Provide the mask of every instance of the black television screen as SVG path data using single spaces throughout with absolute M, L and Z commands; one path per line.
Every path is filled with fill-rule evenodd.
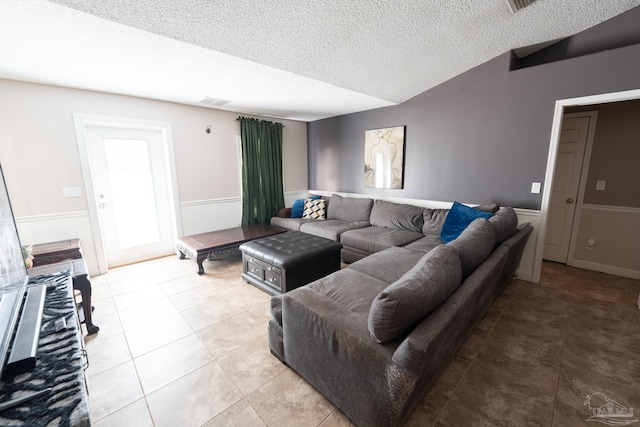
M 17 230 L 5 181 L 4 174 L 0 165 L 0 176 L 2 176 L 2 189 L 0 189 L 0 375 L 4 367 L 15 325 L 23 298 L 24 293 L 28 280 L 28 275 L 20 241 Z

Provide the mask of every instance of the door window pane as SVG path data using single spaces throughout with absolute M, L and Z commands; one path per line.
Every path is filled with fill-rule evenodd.
M 121 248 L 137 246 L 158 242 L 160 238 L 156 209 L 156 204 L 149 150 L 148 140 L 120 139 L 105 139 L 104 144 L 110 183 L 111 205 L 115 219 L 118 243 Z

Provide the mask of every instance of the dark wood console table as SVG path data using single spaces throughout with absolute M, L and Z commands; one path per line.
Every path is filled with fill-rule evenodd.
M 83 257 L 79 239 L 78 238 L 48 243 L 33 245 L 33 263 L 34 267 L 56 264 L 62 262 L 73 262 L 73 288 L 80 291 L 82 298 L 82 303 L 83 313 L 88 335 L 94 334 L 99 331 L 99 327 L 92 323 L 91 285 L 85 261 Z
M 187 257 L 197 262 L 198 269 L 197 274 L 204 274 L 203 260 L 209 259 L 226 254 L 232 251 L 236 251 L 241 244 L 249 241 L 285 232 L 287 231 L 284 229 L 267 225 L 251 225 L 249 226 L 233 228 L 186 236 L 178 238 L 177 245 L 177 249 L 180 254 L 180 259 Z

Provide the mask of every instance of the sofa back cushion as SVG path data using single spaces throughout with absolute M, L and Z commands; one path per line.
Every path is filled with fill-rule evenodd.
M 327 219 L 334 219 L 353 222 L 369 221 L 373 200 L 369 198 L 347 198 L 336 194 L 332 194 L 328 208 Z
M 494 248 L 495 238 L 495 233 L 493 228 L 485 218 L 477 218 L 454 240 L 445 246 L 451 246 L 455 248 L 459 254 L 462 267 L 462 276 L 464 280 L 490 255 Z
M 462 275 L 460 259 L 456 250 L 450 246 L 443 245 L 435 248 L 419 260 L 413 268 L 408 271 L 399 279 L 380 292 L 373 301 L 370 308 L 368 319 L 368 329 L 373 339 L 380 343 L 389 342 L 402 336 L 446 300 L 460 284 Z
M 372 226 L 411 231 L 422 233 L 424 208 L 412 205 L 389 202 L 381 200 L 375 200 L 371 211 L 370 222 Z
M 495 234 L 495 246 L 502 244 L 505 240 L 517 231 L 518 219 L 514 209 L 510 207 L 502 207 L 489 219 L 489 223 L 493 226 Z
M 439 237 L 444 223 L 448 213 L 450 209 L 432 209 L 428 208 L 423 210 L 423 226 L 422 233 L 426 235 L 431 235 L 435 234 Z

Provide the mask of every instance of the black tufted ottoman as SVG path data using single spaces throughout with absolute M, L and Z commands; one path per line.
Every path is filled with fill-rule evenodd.
M 293 231 L 287 232 L 252 241 L 243 244 L 238 248 L 242 251 L 243 265 L 242 278 L 248 282 L 273 295 L 283 293 L 304 285 L 340 269 L 340 253 L 342 245 L 335 241 L 305 233 Z

